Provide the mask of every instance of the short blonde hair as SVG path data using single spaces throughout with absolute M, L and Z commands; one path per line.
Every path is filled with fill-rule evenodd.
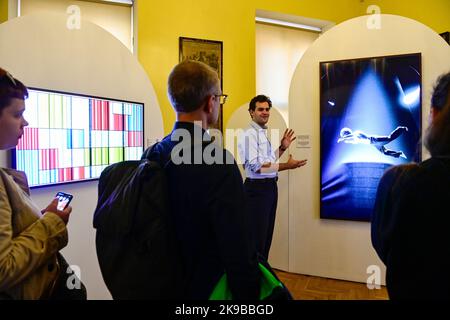
M 175 66 L 170 75 L 168 81 L 168 95 L 172 105 L 177 112 L 184 112 L 188 113 L 197 110 L 204 102 L 209 95 L 220 94 L 220 82 L 216 71 L 207 65 L 201 62 L 189 60 L 186 60 Z

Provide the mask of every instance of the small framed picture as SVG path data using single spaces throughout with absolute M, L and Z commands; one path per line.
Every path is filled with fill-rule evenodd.
M 223 88 L 223 42 L 219 41 L 180 37 L 179 40 L 179 61 L 190 60 L 200 61 L 205 63 L 217 71 L 220 81 L 222 90 Z M 218 121 L 213 127 L 223 132 L 223 110 L 221 105 Z

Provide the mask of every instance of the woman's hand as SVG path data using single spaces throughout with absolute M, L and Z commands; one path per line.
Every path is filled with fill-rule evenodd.
M 55 198 L 46 208 L 41 211 L 44 215 L 45 212 L 51 212 L 59 216 L 64 222 L 67 226 L 67 224 L 69 220 L 70 213 L 72 212 L 72 208 L 73 207 L 69 206 L 63 210 L 62 211 L 57 209 L 58 201 L 59 201 L 58 198 Z

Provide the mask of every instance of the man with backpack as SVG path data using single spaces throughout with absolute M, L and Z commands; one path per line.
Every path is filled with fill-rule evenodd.
M 177 121 L 172 132 L 144 155 L 151 159 L 150 153 L 162 159 L 172 158 L 166 168 L 169 190 L 169 202 L 171 206 L 171 218 L 174 224 L 176 237 L 178 241 L 184 273 L 184 298 L 199 299 L 207 299 L 222 275 L 226 273 L 233 297 L 239 299 L 257 299 L 259 292 L 259 274 L 255 251 L 250 247 L 247 214 L 245 207 L 244 193 L 241 175 L 232 155 L 213 142 L 206 131 L 209 126 L 217 122 L 220 105 L 226 97 L 222 94 L 217 73 L 203 62 L 185 61 L 173 68 L 168 80 L 168 95 L 177 115 Z
M 138 167 L 136 163 L 126 162 L 104 170 L 99 185 L 99 201 L 94 219 L 94 225 L 97 229 L 97 252 L 104 279 L 114 298 L 158 298 L 153 281 L 159 281 L 156 291 L 164 292 L 163 298 L 208 299 L 222 276 L 226 274 L 229 288 L 234 299 L 259 299 L 260 276 L 256 253 L 250 244 L 248 220 L 245 204 L 242 178 L 232 155 L 212 140 L 206 129 L 217 121 L 220 107 L 227 96 L 222 94 L 217 73 L 203 62 L 185 61 L 173 68 L 168 80 L 168 95 L 178 117 L 172 132 L 161 141 L 146 150 Z M 181 270 L 181 276 L 174 287 L 170 280 L 178 279 L 170 273 Z M 169 268 L 164 272 L 164 266 L 174 266 L 181 267 L 175 271 Z M 166 202 L 169 208 L 166 220 L 163 215 Z M 178 261 L 172 263 L 166 258 L 175 255 Z M 158 257 L 152 260 L 152 248 L 157 251 Z M 164 193 L 167 189 L 167 201 L 160 201 Z M 162 170 L 150 167 L 155 163 L 159 163 Z M 156 241 L 151 239 L 152 234 L 159 235 Z M 152 179 L 157 179 L 158 184 L 147 182 Z M 153 197 L 154 202 L 143 203 Z M 119 203 L 116 208 L 111 208 L 113 203 Z M 119 178 L 129 174 L 129 179 Z M 145 290 L 148 282 L 147 297 Z M 145 176 L 153 176 L 148 180 Z
M 172 159 L 166 168 L 169 190 L 169 202 L 171 206 L 171 216 L 175 229 L 184 268 L 184 298 L 207 299 L 222 275 L 226 272 L 233 297 L 244 299 L 257 299 L 259 290 L 259 274 L 255 253 L 250 246 L 248 235 L 248 223 L 244 200 L 244 193 L 240 173 L 232 155 L 213 142 L 206 129 L 217 121 L 220 104 L 226 96 L 222 94 L 217 73 L 204 63 L 192 61 L 185 61 L 176 66 L 171 72 L 168 82 L 168 93 L 171 103 L 177 114 L 177 121 L 172 132 L 144 155 L 148 158 Z

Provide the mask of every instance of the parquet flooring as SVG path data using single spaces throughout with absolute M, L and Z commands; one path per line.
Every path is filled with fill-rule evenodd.
M 366 285 L 367 284 L 354 282 L 339 280 L 289 273 L 277 270 L 275 270 L 276 274 L 289 290 L 293 296 L 295 300 L 388 300 L 388 294 L 386 289 L 383 285 L 380 289 L 369 290 Z

